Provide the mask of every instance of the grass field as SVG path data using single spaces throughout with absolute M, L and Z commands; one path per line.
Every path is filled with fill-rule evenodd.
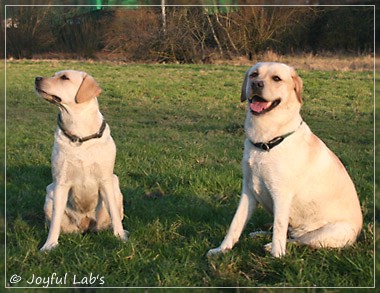
M 43 287 L 42 279 L 56 274 L 61 283 L 48 285 L 60 287 L 291 287 L 370 287 L 374 285 L 374 247 L 373 128 L 373 73 L 366 71 L 355 72 L 323 71 L 298 71 L 304 81 L 304 95 L 303 118 L 315 132 L 341 159 L 355 183 L 360 199 L 364 217 L 364 226 L 357 243 L 353 247 L 337 250 L 315 250 L 302 246 L 288 245 L 287 255 L 278 260 L 263 252 L 262 246 L 269 241 L 268 237 L 250 239 L 248 233 L 263 227 L 273 218 L 260 208 L 248 225 L 235 248 L 228 254 L 208 259 L 205 255 L 208 250 L 218 245 L 225 235 L 239 200 L 241 183 L 241 162 L 244 134 L 245 105 L 239 102 L 240 87 L 246 67 L 221 65 L 123 65 L 61 61 L 57 62 L 22 62 L 7 62 L 6 137 L 7 141 L 6 238 L 6 286 L 25 287 Z M 48 230 L 44 223 L 43 206 L 46 186 L 51 182 L 50 158 L 56 121 L 57 109 L 37 96 L 33 88 L 35 77 L 51 75 L 56 71 L 69 68 L 87 71 L 97 79 L 104 91 L 99 100 L 101 110 L 109 123 L 118 150 L 115 171 L 119 177 L 124 199 L 125 217 L 123 224 L 130 233 L 130 240 L 124 244 L 114 238 L 111 231 L 82 235 L 61 235 L 59 247 L 49 253 L 40 253 L 39 249 L 46 239 Z M 11 285 L 10 278 L 15 275 L 22 277 L 19 282 Z

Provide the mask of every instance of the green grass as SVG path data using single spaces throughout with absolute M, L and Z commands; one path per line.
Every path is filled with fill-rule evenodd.
M 364 215 L 364 226 L 357 243 L 352 247 L 338 250 L 316 249 L 289 244 L 286 257 L 276 259 L 263 252 L 262 246 L 271 240 L 267 237 L 249 239 L 248 233 L 262 227 L 273 218 L 260 208 L 242 234 L 240 241 L 230 253 L 209 259 L 205 255 L 208 249 L 218 246 L 225 235 L 239 200 L 241 181 L 241 162 L 244 134 L 245 105 L 239 102 L 240 87 L 246 67 L 198 65 L 119 65 L 103 63 L 61 62 L 7 62 L 7 141 L 6 280 L 9 286 L 31 287 L 26 281 L 33 276 L 47 277 L 54 273 L 61 277 L 68 273 L 66 286 L 80 286 L 72 282 L 93 276 L 103 277 L 105 287 L 237 287 L 276 286 L 325 287 L 370 287 L 374 285 L 373 135 L 373 74 L 369 72 L 344 72 L 300 71 L 305 87 L 304 95 L 303 118 L 310 126 L 342 160 L 356 185 Z M 131 232 L 129 242 L 123 243 L 114 238 L 111 231 L 84 235 L 60 235 L 60 246 L 49 253 L 40 253 L 39 249 L 46 239 L 48 230 L 44 222 L 43 206 L 46 186 L 51 182 L 50 160 L 57 109 L 34 94 L 34 77 L 51 75 L 56 71 L 69 68 L 87 71 L 96 78 L 104 90 L 99 100 L 101 109 L 110 125 L 118 150 L 115 168 L 124 197 L 125 218 L 122 225 Z M 9 284 L 10 277 L 16 273 L 23 279 L 17 284 Z M 99 281 L 91 286 L 101 285 Z

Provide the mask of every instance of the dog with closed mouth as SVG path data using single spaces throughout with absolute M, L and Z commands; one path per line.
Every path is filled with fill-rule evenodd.
M 116 147 L 110 133 L 110 129 L 99 110 L 97 97 L 101 94 L 101 89 L 92 76 L 84 72 L 71 70 L 57 72 L 53 77 L 35 77 L 35 89 L 42 98 L 58 106 L 60 111 L 58 117 L 58 125 L 55 132 L 53 150 L 51 159 L 53 183 L 47 186 L 44 208 L 46 219 L 50 224 L 48 237 L 40 251 L 47 251 L 58 245 L 58 239 L 61 231 L 65 233 L 95 231 L 103 230 L 112 226 L 114 235 L 125 241 L 127 240 L 128 232 L 124 230 L 122 225 L 123 213 L 123 197 L 119 187 L 118 177 L 113 172 L 116 154 Z
M 230 250 L 238 240 L 253 211 L 260 204 L 274 216 L 272 242 L 263 247 L 275 257 L 285 256 L 288 230 L 293 241 L 316 248 L 324 247 L 337 248 L 353 244 L 361 230 L 362 224 L 362 215 L 359 200 L 353 183 L 344 166 L 336 156 L 310 129 L 300 116 L 303 82 L 294 69 L 282 63 L 262 62 L 253 66 L 246 72 L 241 91 L 241 102 L 248 100 L 248 109 L 245 124 L 245 134 L 244 153 L 242 162 L 243 176 L 241 199 L 226 236 L 219 247 L 209 250 L 208 256 Z

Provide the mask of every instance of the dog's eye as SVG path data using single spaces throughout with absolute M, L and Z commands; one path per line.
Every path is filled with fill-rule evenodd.
M 249 75 L 251 76 L 249 77 L 254 78 L 258 76 L 258 72 L 254 72 Z
M 273 76 L 272 79 L 277 82 L 282 80 L 281 79 L 279 76 L 278 76 Z
M 62 75 L 60 78 L 60 79 L 65 80 L 69 80 L 69 79 L 66 75 Z

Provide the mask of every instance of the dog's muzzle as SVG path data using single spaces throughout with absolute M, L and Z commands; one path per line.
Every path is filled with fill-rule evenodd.
M 53 95 L 49 94 L 40 88 L 43 80 L 43 77 L 36 77 L 35 80 L 35 89 L 40 96 L 46 100 L 54 104 L 60 104 L 62 100 L 60 97 Z

